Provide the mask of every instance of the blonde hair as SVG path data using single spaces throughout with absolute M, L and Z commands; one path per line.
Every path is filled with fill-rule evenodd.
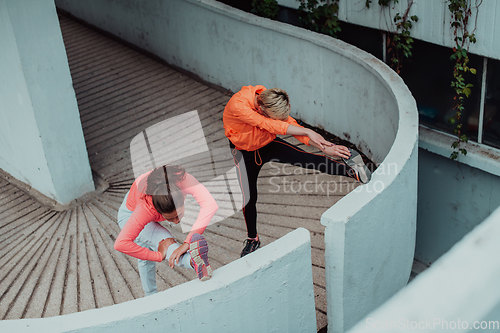
M 285 120 L 288 118 L 290 111 L 290 104 L 288 94 L 282 89 L 277 88 L 273 88 L 263 91 L 257 98 L 257 102 L 259 106 L 261 106 L 265 114 L 274 119 L 281 120 Z

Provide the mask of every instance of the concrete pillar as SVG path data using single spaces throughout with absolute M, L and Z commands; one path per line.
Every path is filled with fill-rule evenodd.
M 65 204 L 95 189 L 88 158 L 76 99 L 55 7 L 53 0 L 0 0 L 0 72 L 2 76 L 0 83 L 0 168 L 15 178 L 25 183 L 44 195 L 60 204 Z

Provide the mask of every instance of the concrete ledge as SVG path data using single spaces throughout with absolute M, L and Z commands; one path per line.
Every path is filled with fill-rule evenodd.
M 460 155 L 458 159 L 459 162 L 484 171 L 496 176 L 500 176 L 500 150 L 492 147 L 472 142 L 464 143 L 464 147 L 467 151 L 467 155 Z M 449 158 L 453 150 L 451 147 L 452 143 L 456 141 L 456 138 L 450 134 L 431 129 L 421 125 L 419 129 L 419 147 L 444 157 Z
M 467 235 L 428 269 L 422 273 L 407 287 L 378 309 L 367 316 L 352 329 L 349 333 L 372 332 L 391 332 L 412 331 L 425 332 L 448 331 L 458 331 L 463 332 L 483 330 L 496 331 L 500 330 L 500 288 L 498 288 L 498 276 L 500 276 L 500 262 L 497 257 L 500 252 L 500 209 L 497 209 L 492 215 Z
M 194 280 L 151 296 L 103 308 L 49 318 L 37 319 L 7 320 L 0 321 L 0 332 L 28 333 L 85 332 L 97 333 L 102 332 L 153 332 L 157 331 L 184 332 L 316 332 L 314 293 L 312 278 L 310 236 L 309 231 L 299 228 L 248 256 L 233 262 L 215 271 L 211 280 L 204 282 Z

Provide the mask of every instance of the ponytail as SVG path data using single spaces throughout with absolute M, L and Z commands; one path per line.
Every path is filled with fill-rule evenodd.
M 184 179 L 186 173 L 184 168 L 180 166 L 168 166 L 164 165 L 153 170 L 147 178 L 147 183 L 146 194 L 152 196 L 152 201 L 155 208 L 160 214 L 171 213 L 184 205 L 184 197 L 181 191 L 177 186 L 176 183 Z

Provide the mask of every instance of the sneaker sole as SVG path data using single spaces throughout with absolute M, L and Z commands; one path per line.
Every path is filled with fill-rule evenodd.
M 190 254 L 197 267 L 196 268 L 196 272 L 198 277 L 201 281 L 205 281 L 210 279 L 212 275 L 212 270 L 210 265 L 208 262 L 208 245 L 206 240 L 201 236 L 202 238 L 190 244 Z
M 362 158 L 360 154 L 357 152 L 351 149 L 348 150 L 351 152 L 351 157 L 348 159 L 342 158 L 345 164 L 354 170 L 358 173 L 360 179 L 358 180 L 365 184 L 371 179 L 371 173 L 364 163 Z

